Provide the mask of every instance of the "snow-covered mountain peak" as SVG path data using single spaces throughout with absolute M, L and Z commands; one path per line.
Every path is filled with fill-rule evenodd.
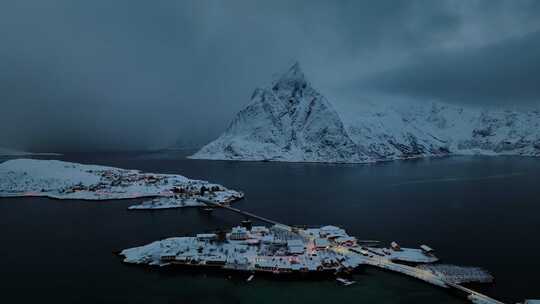
M 349 137 L 340 117 L 326 98 L 309 85 L 298 63 L 289 68 L 270 88 L 261 88 L 254 91 L 250 103 L 236 115 L 226 131 L 216 140 L 201 149 L 191 158 L 254 160 L 311 161 L 335 161 L 340 162 L 359 161 L 360 157 L 354 143 Z
M 291 67 L 276 80 L 273 84 L 272 89 L 275 91 L 285 90 L 292 91 L 296 91 L 307 88 L 309 84 L 300 66 L 299 62 L 295 62 Z

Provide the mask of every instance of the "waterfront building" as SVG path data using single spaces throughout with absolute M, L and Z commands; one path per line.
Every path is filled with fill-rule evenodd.
M 217 234 L 213 233 L 206 233 L 204 234 L 197 234 L 196 236 L 197 240 L 202 241 L 212 241 L 217 240 Z
M 303 241 L 299 239 L 294 239 L 292 240 L 288 240 L 287 243 L 287 252 L 290 254 L 294 255 L 303 254 L 305 251 L 305 246 Z
M 435 250 L 430 247 L 426 245 L 421 245 L 420 247 L 422 250 L 423 251 L 426 253 L 431 253 Z
M 316 248 L 318 249 L 322 249 L 326 248 L 330 246 L 330 242 L 326 239 L 322 238 L 316 238 L 314 242 Z
M 267 227 L 263 226 L 253 226 L 251 229 L 251 233 L 253 234 L 257 234 L 266 235 L 270 233 L 269 229 Z
M 237 226 L 232 228 L 229 238 L 232 240 L 246 240 L 248 237 L 248 232 L 246 228 L 245 227 Z

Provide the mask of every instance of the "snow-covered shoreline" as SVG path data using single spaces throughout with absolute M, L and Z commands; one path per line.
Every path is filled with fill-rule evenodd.
M 419 264 L 434 263 L 438 261 L 437 257 L 420 249 L 406 248 L 397 249 L 359 246 L 355 238 L 348 235 L 345 230 L 334 226 L 326 226 L 319 228 L 299 229 L 291 230 L 289 226 L 275 225 L 271 227 L 255 226 L 248 228 L 237 226 L 228 232 L 222 231 L 218 233 L 205 233 L 190 237 L 174 237 L 152 242 L 144 245 L 125 249 L 118 253 L 124 257 L 123 262 L 130 264 L 146 264 L 152 266 L 182 265 L 187 266 L 218 266 L 228 270 L 288 273 L 293 272 L 321 272 L 326 270 L 337 271 L 347 269 L 351 270 L 366 263 L 366 259 L 383 259 L 387 261 L 402 261 Z
M 45 197 L 64 200 L 110 200 L 142 198 L 146 197 L 155 199 L 130 207 L 130 209 L 153 209 L 176 208 L 203 205 L 196 199 L 201 197 L 221 203 L 230 203 L 243 197 L 243 193 L 228 189 L 220 185 L 200 180 L 192 180 L 180 175 L 144 173 L 137 170 L 131 170 L 112 167 L 80 164 L 55 160 L 15 159 L 0 164 L 0 197 Z

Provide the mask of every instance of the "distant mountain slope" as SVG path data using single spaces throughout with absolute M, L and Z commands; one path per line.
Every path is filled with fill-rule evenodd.
M 540 113 L 536 111 L 525 112 L 467 109 L 440 103 L 410 104 L 386 106 L 381 104 L 364 106 L 364 110 L 357 113 L 346 113 L 346 119 L 342 119 L 327 100 L 309 84 L 299 66 L 295 64 L 269 88 L 256 89 L 249 104 L 237 114 L 227 129 L 219 138 L 205 146 L 191 157 L 197 159 L 290 161 L 355 163 L 454 154 L 513 155 L 540 156 Z

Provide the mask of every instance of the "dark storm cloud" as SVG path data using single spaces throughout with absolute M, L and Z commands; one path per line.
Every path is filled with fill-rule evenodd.
M 466 103 L 478 104 L 517 105 L 538 104 L 540 100 L 540 30 L 518 38 L 511 38 L 496 44 L 473 49 L 462 49 L 443 52 L 443 51 L 425 54 L 416 58 L 403 66 L 389 70 L 372 77 L 365 85 L 377 87 L 384 91 L 419 97 L 424 97 Z
M 134 149 L 169 145 L 178 139 L 182 145 L 201 144 L 219 135 L 233 115 L 247 102 L 254 88 L 265 84 L 295 60 L 299 60 L 313 84 L 337 104 L 341 93 L 347 89 L 360 87 L 359 83 L 370 83 L 369 90 L 379 89 L 414 96 L 439 96 L 449 99 L 459 98 L 446 82 L 461 71 L 468 75 L 473 59 L 494 48 L 504 49 L 504 41 L 534 47 L 537 37 L 532 32 L 539 29 L 538 1 L 161 1 L 135 1 L 8 0 L 0 2 L 0 145 L 42 150 Z M 436 60 L 438 56 L 444 61 L 452 62 L 450 73 L 433 87 L 415 84 L 414 79 L 431 79 L 418 73 L 440 75 L 445 64 Z M 392 70 L 409 73 L 407 80 L 380 72 Z M 478 90 L 479 99 L 487 100 L 494 93 Z M 530 99 L 537 93 L 530 89 L 519 98 Z M 533 51 L 527 48 L 522 58 L 533 60 Z M 512 77 L 519 78 L 521 68 L 516 68 Z M 513 97 L 510 88 L 507 95 Z M 510 87 L 511 81 L 504 79 Z

